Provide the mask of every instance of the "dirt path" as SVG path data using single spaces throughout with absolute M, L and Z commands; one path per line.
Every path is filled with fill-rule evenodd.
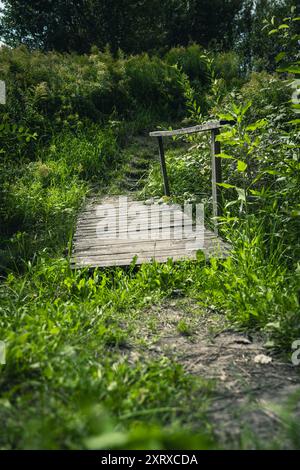
M 203 311 L 196 302 L 184 299 L 177 299 L 160 306 L 154 306 L 141 313 L 139 332 L 150 346 L 145 349 L 136 342 L 129 355 L 133 361 L 146 354 L 155 357 L 165 355 L 179 362 L 187 372 L 214 381 L 214 389 L 208 411 L 208 417 L 216 432 L 219 442 L 248 446 L 240 440 L 249 434 L 252 441 L 257 438 L 260 443 L 270 442 L 285 424 L 284 417 L 280 416 L 280 407 L 285 405 L 290 396 L 298 394 L 298 407 L 293 411 L 300 417 L 300 368 L 271 355 L 264 346 L 262 338 L 249 336 L 234 330 L 227 325 L 223 316 L 215 312 Z M 151 319 L 151 329 L 149 329 L 149 319 Z

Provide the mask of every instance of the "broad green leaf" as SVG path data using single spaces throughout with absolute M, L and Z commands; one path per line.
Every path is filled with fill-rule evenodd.
M 292 211 L 291 214 L 292 217 L 300 217 L 300 210 L 295 209 L 295 210 Z
M 219 120 L 229 120 L 229 121 L 234 119 L 234 116 L 228 113 L 226 114 L 220 114 L 217 116 L 221 119 Z
M 252 101 L 250 101 L 242 108 L 241 113 L 241 114 L 243 117 L 251 106 L 252 105 Z
M 261 191 L 250 189 L 250 193 L 255 196 L 261 196 L 263 193 L 263 191 Z
M 298 74 L 300 73 L 300 66 L 298 65 L 290 65 L 292 66 L 281 67 L 276 70 L 279 72 L 284 72 Z
M 285 24 L 281 24 L 278 28 L 280 30 L 285 29 L 289 29 L 289 25 Z
M 234 157 L 225 153 L 222 152 L 218 154 L 217 157 L 225 159 L 234 159 Z
M 232 105 L 233 112 L 237 115 L 240 113 L 241 109 L 241 107 L 238 107 L 234 102 Z
M 270 31 L 269 31 L 268 35 L 272 35 L 278 32 L 278 29 L 274 29 Z
M 238 162 L 237 167 L 238 171 L 243 172 L 247 169 L 247 164 L 241 160 L 238 160 Z
M 282 52 L 284 51 L 281 52 L 278 54 L 277 55 L 275 58 L 276 63 L 280 62 L 286 55 L 286 52 Z
M 223 187 L 226 189 L 235 188 L 236 188 L 235 186 L 227 183 L 217 183 L 218 186 Z
M 265 119 L 260 119 L 262 120 L 259 120 L 254 123 L 247 126 L 246 130 L 249 131 L 254 131 L 258 129 L 264 128 L 268 123 L 269 122 Z
M 85 439 L 85 444 L 88 449 L 108 449 L 106 448 L 112 449 L 116 447 L 124 446 L 128 439 L 127 435 L 124 433 L 116 431 L 107 432 L 99 435 L 100 436 L 93 436 Z

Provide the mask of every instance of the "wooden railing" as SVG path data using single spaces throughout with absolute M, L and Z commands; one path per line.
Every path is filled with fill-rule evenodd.
M 233 125 L 235 121 L 224 121 L 216 121 L 208 122 L 204 124 L 175 130 L 161 131 L 152 131 L 149 135 L 158 139 L 160 161 L 164 187 L 164 193 L 166 196 L 170 196 L 170 188 L 166 165 L 163 141 L 163 137 L 170 137 L 207 131 L 211 131 L 211 156 L 212 178 L 212 193 L 213 217 L 221 216 L 222 210 L 221 192 L 222 188 L 217 184 L 222 183 L 222 175 L 221 160 L 218 156 L 221 152 L 220 142 L 216 140 L 220 132 L 220 128 L 226 125 Z

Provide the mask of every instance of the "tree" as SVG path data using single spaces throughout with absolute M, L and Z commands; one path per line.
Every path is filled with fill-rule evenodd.
M 227 49 L 236 44 L 250 62 L 253 55 L 264 53 L 266 49 L 266 41 L 261 30 L 262 19 L 269 15 L 282 16 L 282 12 L 288 10 L 292 0 L 90 0 L 3 0 L 2 15 L 0 23 L 0 37 L 9 45 L 25 44 L 31 48 L 38 48 L 45 50 L 88 52 L 93 44 L 102 49 L 108 44 L 114 53 L 120 48 L 127 53 L 135 53 L 180 45 L 186 45 L 190 42 L 196 42 L 206 47 L 217 43 L 220 48 Z
M 0 33 L 4 41 L 9 45 L 25 44 L 31 48 L 40 48 L 44 50 L 49 50 L 54 49 L 59 51 L 72 50 L 83 52 L 88 49 L 89 45 L 96 41 L 95 26 L 95 19 L 92 17 L 94 2 L 89 0 L 41 0 L 37 1 L 33 0 L 4 0 L 3 3 Z
M 243 0 L 113 0 L 3 0 L 0 34 L 3 40 L 10 45 L 25 44 L 32 48 L 39 48 L 46 50 L 70 51 L 87 52 L 93 44 L 102 48 L 108 43 L 114 51 L 121 48 L 127 52 L 139 52 L 156 48 L 181 44 L 187 44 L 190 40 L 198 42 L 206 46 L 213 40 L 225 42 L 230 38 L 232 20 Z
M 226 48 L 231 47 L 234 29 L 234 22 L 236 16 L 242 7 L 244 0 L 194 0 L 190 3 L 189 18 L 189 30 L 190 38 L 195 41 L 204 46 L 209 46 L 212 42 L 219 43 Z
M 242 9 L 240 11 L 235 26 L 235 48 L 240 55 L 244 58 L 244 65 L 246 69 L 258 69 L 256 70 L 266 69 L 270 71 L 274 71 L 276 67 L 275 58 L 280 51 L 280 44 L 271 37 L 266 35 L 263 27 L 265 18 L 271 21 L 272 17 L 276 17 L 283 18 L 290 15 L 291 7 L 295 4 L 295 0 L 244 0 Z

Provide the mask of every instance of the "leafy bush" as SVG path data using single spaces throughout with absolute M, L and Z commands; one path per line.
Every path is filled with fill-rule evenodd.
M 251 101 L 252 105 L 249 111 L 248 116 L 249 121 L 251 120 L 269 117 L 273 117 L 277 123 L 283 120 L 287 121 L 289 117 L 290 113 L 287 105 L 291 97 L 290 90 L 288 86 L 288 82 L 281 79 L 275 75 L 271 75 L 266 72 L 253 72 L 250 77 L 249 81 L 243 85 L 238 96 L 241 103 Z
M 198 297 L 207 305 L 213 305 L 226 313 L 231 322 L 249 328 L 261 328 L 269 340 L 269 345 L 290 352 L 292 341 L 298 338 L 300 333 L 300 308 L 298 294 L 300 282 L 299 266 L 294 269 L 290 269 L 285 265 L 283 246 L 266 239 L 264 224 L 251 217 L 240 223 L 235 225 L 226 231 L 227 237 L 232 246 L 231 256 L 224 261 L 212 260 L 212 264 L 204 269 L 202 278 L 198 278 Z
M 142 108 L 153 111 L 156 116 L 161 118 L 174 117 L 178 116 L 182 110 L 184 103 L 181 87 L 179 81 L 179 74 L 176 68 L 169 66 L 157 57 L 149 58 L 148 54 L 129 58 L 125 63 L 126 76 L 128 77 L 129 94 L 133 102 L 133 111 Z
M 214 54 L 213 59 L 213 67 L 217 78 L 224 79 L 227 89 L 230 90 L 235 87 L 240 88 L 245 79 L 242 75 L 241 69 L 240 58 L 234 51 L 230 51 L 226 52 L 221 52 Z
M 187 47 L 179 47 L 173 48 L 167 52 L 164 58 L 167 63 L 171 65 L 178 65 L 182 71 L 186 74 L 193 83 L 197 82 L 199 85 L 204 86 L 209 84 L 209 71 L 207 65 L 207 57 L 205 51 L 202 47 L 197 44 L 193 44 Z
M 54 52 L 46 54 L 39 52 L 30 52 L 23 46 L 16 49 L 1 48 L 0 59 L 0 70 L 7 83 L 8 95 L 7 109 L 13 119 L 26 122 L 29 127 L 38 129 L 41 134 L 55 128 L 68 127 L 80 124 L 80 119 L 88 118 L 97 121 L 107 114 L 111 113 L 113 108 L 112 98 L 112 90 L 114 82 L 105 61 L 100 55 L 80 56 L 73 54 L 67 54 L 61 55 Z
M 108 51 L 101 53 L 94 47 L 90 55 L 60 54 L 54 52 L 44 53 L 36 51 L 32 52 L 22 46 L 15 49 L 2 47 L 0 51 L 0 73 L 7 84 L 8 98 L 5 111 L 13 122 L 21 123 L 37 132 L 40 139 L 47 139 L 52 132 L 66 128 L 77 129 L 83 126 L 86 120 L 96 122 L 108 120 L 111 115 L 135 119 L 136 114 L 143 109 L 154 113 L 156 120 L 162 113 L 164 117 L 175 116 L 181 113 L 184 102 L 181 87 L 177 79 L 179 72 L 156 57 L 150 58 L 145 54 L 127 59 L 121 56 L 114 59 Z

